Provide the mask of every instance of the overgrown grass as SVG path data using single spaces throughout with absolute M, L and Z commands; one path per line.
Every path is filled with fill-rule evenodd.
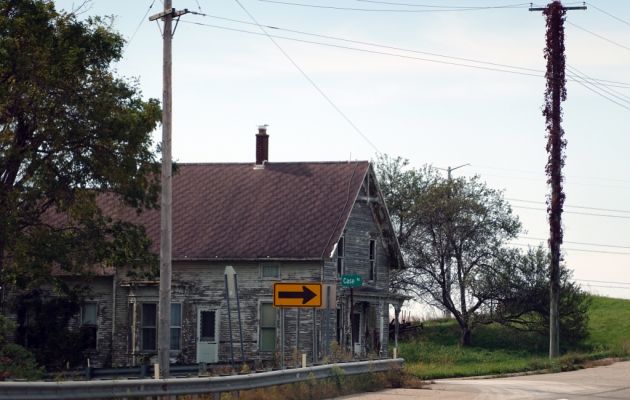
M 547 369 L 557 371 L 573 369 L 580 364 L 608 357 L 626 357 L 630 355 L 630 301 L 600 297 L 594 297 L 590 311 L 589 338 L 573 348 L 564 348 L 562 357 L 551 361 L 548 357 L 548 337 L 533 333 L 522 332 L 496 325 L 480 326 L 473 332 L 473 346 L 466 348 L 458 347 L 459 328 L 453 320 L 425 321 L 423 332 L 412 340 L 400 343 L 400 354 L 406 361 L 405 371 L 422 379 L 503 374 Z

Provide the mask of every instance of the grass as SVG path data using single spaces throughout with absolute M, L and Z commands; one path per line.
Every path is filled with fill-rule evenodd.
M 473 333 L 473 346 L 465 348 L 458 347 L 459 328 L 453 320 L 438 320 L 425 322 L 423 332 L 411 340 L 400 343 L 400 354 L 406 361 L 405 369 L 409 373 L 422 379 L 504 374 L 545 369 L 556 371 L 573 369 L 580 365 L 608 357 L 626 357 L 630 355 L 630 300 L 624 300 L 599 297 L 594 297 L 590 310 L 589 337 L 575 348 L 565 349 L 562 357 L 550 361 L 548 357 L 548 339 L 542 335 L 515 331 L 498 325 L 480 326 Z

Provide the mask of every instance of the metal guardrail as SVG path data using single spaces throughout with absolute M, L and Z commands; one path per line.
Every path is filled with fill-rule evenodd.
M 153 379 L 113 380 L 42 382 L 0 382 L 0 400 L 92 399 L 177 395 L 231 392 L 293 383 L 313 379 L 320 379 L 334 376 L 341 370 L 346 375 L 352 375 L 387 371 L 394 368 L 401 368 L 404 361 L 402 358 L 381 360 L 341 363 L 309 367 L 221 377 Z

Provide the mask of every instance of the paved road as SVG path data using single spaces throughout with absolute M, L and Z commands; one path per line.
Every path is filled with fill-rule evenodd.
M 404 389 L 394 389 L 381 392 L 342 397 L 346 400 L 410 400 L 414 399 L 431 400 L 435 399 L 450 400 L 483 400 L 506 399 L 510 400 L 541 399 L 549 400 L 624 399 L 630 399 L 630 362 L 619 362 L 612 365 L 562 373 L 490 379 L 461 379 L 439 380 L 422 390 Z

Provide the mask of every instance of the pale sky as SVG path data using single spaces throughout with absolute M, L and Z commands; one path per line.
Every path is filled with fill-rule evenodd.
M 541 12 L 528 12 L 529 4 L 505 0 L 288 0 L 281 2 L 239 0 L 260 24 L 284 29 L 266 29 L 276 42 L 361 133 L 357 132 L 258 28 L 236 0 L 173 0 L 173 7 L 209 14 L 182 16 L 173 42 L 173 158 L 180 162 L 252 162 L 254 158 L 254 135 L 259 124 L 269 124 L 271 162 L 285 161 L 370 160 L 379 152 L 408 158 L 416 168 L 426 163 L 441 168 L 472 164 L 454 171 L 454 176 L 479 174 L 492 188 L 504 190 L 527 231 L 516 243 L 537 245 L 548 236 L 544 201 L 547 190 L 544 169 L 547 157 L 543 115 L 545 22 Z M 602 81 L 591 83 L 568 81 L 568 99 L 563 105 L 567 145 L 566 160 L 565 255 L 577 281 L 590 292 L 630 299 L 630 157 L 630 12 L 630 0 L 591 0 L 586 11 L 569 11 L 565 25 L 567 62 L 571 70 Z M 161 99 L 162 45 L 157 25 L 142 16 L 162 11 L 162 0 L 93 0 L 85 15 L 115 15 L 114 28 L 129 40 L 123 59 L 116 67 L 120 75 L 137 78 L 144 95 Z M 58 8 L 72 9 L 73 1 L 56 1 Z M 343 39 L 347 41 L 302 34 L 295 31 Z M 155 134 L 156 142 L 162 137 L 159 129 Z M 563 2 L 568 7 L 582 2 Z M 365 42 L 389 47 L 368 46 Z M 466 59 L 501 65 L 482 64 Z M 255 34 L 225 29 L 246 30 Z

